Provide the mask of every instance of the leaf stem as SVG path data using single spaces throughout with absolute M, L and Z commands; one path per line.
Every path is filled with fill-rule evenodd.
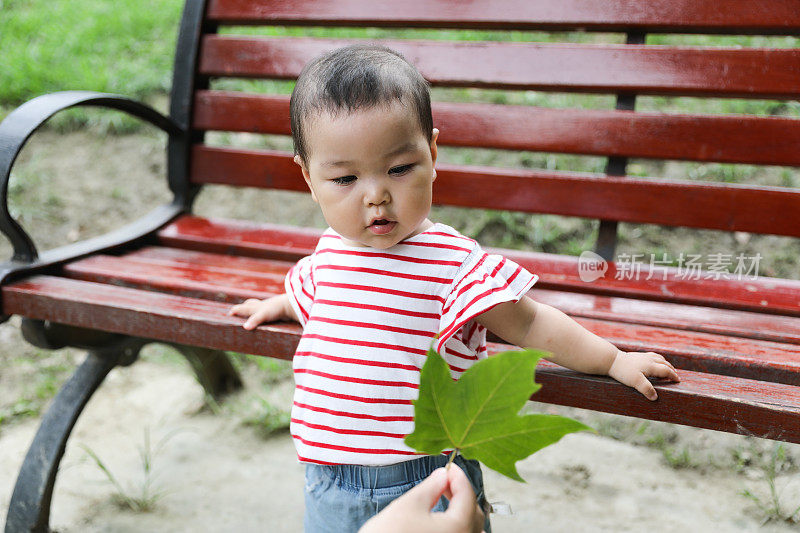
M 451 453 L 445 468 L 446 468 L 446 471 L 449 471 L 450 466 L 453 462 L 455 457 L 459 450 L 458 448 L 455 448 Z

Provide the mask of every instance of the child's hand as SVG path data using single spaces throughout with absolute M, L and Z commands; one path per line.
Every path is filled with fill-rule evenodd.
M 656 390 L 647 378 L 652 377 L 668 379 L 678 383 L 680 380 L 674 367 L 662 356 L 653 352 L 624 352 L 618 349 L 614 361 L 608 372 L 609 376 L 624 384 L 634 388 L 651 400 L 657 400 Z
M 249 299 L 241 304 L 235 305 L 228 311 L 228 315 L 247 317 L 247 319 L 243 325 L 244 329 L 251 330 L 262 323 L 286 319 L 297 320 L 290 306 L 287 295 L 283 294 L 265 300 Z

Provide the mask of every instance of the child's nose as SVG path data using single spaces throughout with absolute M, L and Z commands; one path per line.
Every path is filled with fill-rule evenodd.
M 371 183 L 370 185 L 365 193 L 364 199 L 365 203 L 368 207 L 372 206 L 381 205 L 388 203 L 390 199 L 390 195 L 387 187 L 385 187 L 381 182 Z

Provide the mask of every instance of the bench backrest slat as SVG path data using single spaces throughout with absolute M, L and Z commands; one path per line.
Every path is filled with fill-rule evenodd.
M 800 120 L 776 117 L 673 115 L 610 110 L 557 109 L 509 105 L 433 102 L 434 123 L 441 129 L 439 144 L 446 146 L 476 147 L 592 155 L 616 156 L 755 164 L 800 165 Z M 286 135 L 290 134 L 288 96 L 245 95 L 219 91 L 198 92 L 195 104 L 195 127 L 202 129 Z M 753 144 L 755 138 L 764 139 L 761 143 Z
M 556 172 L 447 165 L 438 165 L 438 184 L 434 189 L 434 200 L 437 204 L 594 218 L 604 218 L 622 221 L 693 227 L 731 231 L 743 231 L 800 237 L 800 225 L 787 223 L 787 214 L 800 212 L 800 195 L 787 195 L 777 188 L 709 183 L 686 187 L 685 183 L 677 181 L 605 176 L 597 174 Z M 261 187 L 304 192 L 308 190 L 290 152 L 239 150 L 196 145 L 192 153 L 193 179 L 195 183 Z
M 348 26 L 460 28 L 519 30 L 562 30 L 726 33 L 747 34 L 792 34 L 800 30 L 800 14 L 795 0 L 725 0 L 724 4 L 689 0 L 475 0 L 467 2 L 456 0 L 408 0 L 401 2 L 377 2 L 373 0 L 331 0 L 301 1 L 271 0 L 210 0 L 207 18 L 220 23 L 233 24 L 325 25 Z
M 289 135 L 288 95 L 241 92 L 234 82 L 216 83 L 218 78 L 293 80 L 311 57 L 361 39 L 302 36 L 295 29 L 289 37 L 264 36 L 217 34 L 221 26 L 240 25 L 490 29 L 477 35 L 429 32 L 369 40 L 390 46 L 405 55 L 436 88 L 467 88 L 471 96 L 495 102 L 485 89 L 512 90 L 511 104 L 441 101 L 453 98 L 450 92 L 433 93 L 433 109 L 440 145 L 608 157 L 605 174 L 451 165 L 439 160 L 440 177 L 435 188 L 435 203 L 603 219 L 601 240 L 615 233 L 614 220 L 800 237 L 800 189 L 625 176 L 629 158 L 800 167 L 800 119 L 788 116 L 635 112 L 637 95 L 800 100 L 800 48 L 760 47 L 728 47 L 648 45 L 645 33 L 708 33 L 800 35 L 800 10 L 796 0 L 728 1 L 723 5 L 685 0 L 507 0 L 376 2 L 369 0 L 270 1 L 264 0 L 208 0 L 198 56 L 196 89 L 190 100 L 194 145 L 190 151 L 190 181 L 197 184 L 212 183 L 305 191 L 305 186 L 289 152 L 206 146 L 202 141 L 207 130 Z M 606 109 L 553 108 L 529 105 L 521 90 L 615 95 L 616 102 L 605 100 Z M 520 42 L 509 30 L 626 32 L 623 36 L 597 38 L 592 44 L 537 42 L 535 33 Z M 596 96 L 574 96 L 574 103 Z M 777 103 L 775 109 L 787 109 L 787 104 Z
M 800 98 L 800 49 L 756 49 L 611 45 L 549 44 L 540 43 L 411 41 L 386 39 L 380 42 L 406 55 L 434 86 L 605 93 L 634 92 L 639 94 L 692 95 L 761 98 Z M 326 51 L 356 41 L 347 39 L 283 38 L 255 38 L 209 35 L 204 38 L 199 72 L 204 75 L 249 78 L 294 79 L 309 60 Z

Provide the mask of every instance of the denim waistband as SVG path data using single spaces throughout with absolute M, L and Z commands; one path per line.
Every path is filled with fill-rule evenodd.
M 430 456 L 422 456 L 418 458 L 394 464 L 381 466 L 345 465 L 313 465 L 313 469 L 327 470 L 330 476 L 337 479 L 342 483 L 357 488 L 373 489 L 384 488 L 423 480 L 437 468 L 445 466 L 448 461 L 448 455 L 434 455 Z M 456 456 L 455 461 L 464 470 L 464 459 L 460 456 Z

